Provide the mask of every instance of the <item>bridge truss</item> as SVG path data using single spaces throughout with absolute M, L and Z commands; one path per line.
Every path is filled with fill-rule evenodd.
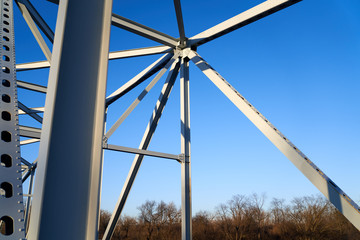
M 29 0 L 14 0 L 47 60 L 20 64 L 15 64 L 13 5 L 12 0 L 1 0 L 1 51 L 1 117 L 0 216 L 1 238 L 9 239 L 98 239 L 99 206 L 101 187 L 103 150 L 119 151 L 135 154 L 134 160 L 103 238 L 110 239 L 121 214 L 144 157 L 153 156 L 177 161 L 181 165 L 182 221 L 182 239 L 191 239 L 191 166 L 190 131 L 189 64 L 194 64 L 319 190 L 356 228 L 360 229 L 360 207 L 250 103 L 205 60 L 197 53 L 197 47 L 300 2 L 300 0 L 268 0 L 190 38 L 186 37 L 180 0 L 174 0 L 174 4 L 180 38 L 175 38 L 141 24 L 112 13 L 112 0 L 49 1 L 59 5 L 55 34 Z M 180 77 L 181 117 L 181 153 L 177 155 L 147 150 L 179 73 Z M 167 74 L 163 87 L 138 149 L 107 143 L 110 137 L 137 106 L 166 72 Z M 108 60 L 159 54 L 162 56 L 107 97 L 105 96 Z M 110 25 L 112 25 L 160 43 L 160 46 L 113 52 L 109 52 Z M 112 126 L 105 132 L 107 110 L 116 101 L 145 81 L 153 77 L 151 81 Z M 47 87 L 16 78 L 17 72 L 42 68 L 50 68 Z M 17 92 L 18 87 L 46 95 L 45 107 L 31 108 L 18 100 Z M 31 162 L 21 157 L 21 147 L 40 142 L 38 158 Z M 22 113 L 36 120 L 42 127 L 19 125 L 19 117 Z M 58 196 L 57 192 L 65 187 L 67 195 Z M 22 184 L 29 184 L 28 193 L 23 193 Z M 67 231 L 58 231 L 59 225 Z M 47 45 L 50 41 L 53 50 Z

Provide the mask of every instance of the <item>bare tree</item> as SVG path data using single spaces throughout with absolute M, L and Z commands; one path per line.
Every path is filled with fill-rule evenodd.
M 249 204 L 248 209 L 248 216 L 251 217 L 252 221 L 250 221 L 254 223 L 253 227 L 253 231 L 255 232 L 254 240 L 256 238 L 260 240 L 265 238 L 265 233 L 267 233 L 266 224 L 267 226 L 267 221 L 269 217 L 269 214 L 263 209 L 265 202 L 266 198 L 265 194 L 260 195 L 260 196 L 254 193 L 250 197 L 248 201 Z
M 328 218 L 330 217 L 330 203 L 321 196 L 314 197 L 313 195 L 309 197 L 296 198 L 291 202 L 293 203 L 290 214 L 292 220 L 296 226 L 296 229 L 301 240 L 317 240 L 328 239 L 330 230 L 328 222 Z
M 138 218 L 140 223 L 143 224 L 143 225 L 146 230 L 145 238 L 148 240 L 151 240 L 152 238 L 153 233 L 156 227 L 157 218 L 156 209 L 156 202 L 154 201 L 147 201 L 139 207 L 138 208 L 139 212 L 140 210 L 140 214 Z
M 249 201 L 247 197 L 243 195 L 236 195 L 231 198 L 226 204 L 222 204 L 217 208 L 216 215 L 218 220 L 219 228 L 224 234 L 227 240 L 242 240 L 245 236 L 249 229 L 250 224 L 248 220 L 249 220 Z

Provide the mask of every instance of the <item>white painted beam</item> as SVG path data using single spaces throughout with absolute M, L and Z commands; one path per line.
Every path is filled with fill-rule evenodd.
M 311 161 L 287 138 L 273 125 L 251 104 L 239 93 L 218 73 L 194 51 L 190 51 L 188 56 L 194 63 L 225 95 L 267 138 L 310 180 L 313 185 L 317 187 L 332 204 L 358 229 L 360 230 L 360 210 L 359 206 Z
M 265 17 L 274 13 L 290 6 L 302 0 L 268 0 L 254 7 L 231 18 L 217 25 L 198 34 L 194 36 L 189 39 L 189 45 L 194 46 L 198 46 L 215 39 L 235 30 Z

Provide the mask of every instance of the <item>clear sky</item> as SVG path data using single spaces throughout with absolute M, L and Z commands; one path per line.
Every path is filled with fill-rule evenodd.
M 198 53 L 246 98 L 356 202 L 360 201 L 359 178 L 360 120 L 360 2 L 356 0 L 304 0 L 297 4 L 204 45 L 198 48 Z M 289 199 L 319 192 L 272 144 L 194 65 L 190 64 L 192 156 L 192 181 L 193 213 L 203 210 L 213 211 L 217 205 L 226 201 L 236 194 L 266 193 L 269 201 L 273 197 Z M 136 215 L 138 206 L 146 200 L 173 202 L 179 206 L 181 201 L 180 182 L 180 164 L 174 161 L 149 157 L 144 160 L 124 210 L 125 214 Z M 182 0 L 186 36 L 190 37 L 262 2 L 257 0 L 219 0 L 198 1 Z M 114 0 L 113 12 L 178 38 L 178 33 L 173 1 Z M 180 122 L 179 81 L 177 81 L 148 150 L 180 154 Z M 112 212 L 134 157 L 130 154 L 105 151 L 101 207 Z M 110 139 L 108 143 L 131 147 L 138 147 L 160 91 L 164 77 Z M 109 65 L 108 95 L 161 56 L 157 55 L 145 57 L 111 61 Z M 17 63 L 46 60 L 17 9 L 15 15 Z M 110 51 L 159 45 L 156 43 L 112 26 Z M 109 108 L 108 129 L 149 82 L 148 80 Z M 32 1 L 54 30 L 57 5 L 43 1 Z M 46 84 L 48 70 L 18 73 L 18 79 L 40 84 Z M 20 89 L 18 98 L 32 107 L 43 106 L 44 96 Z M 22 148 L 23 156 L 32 162 L 37 156 L 35 145 Z M 22 116 L 20 121 L 36 126 L 32 120 Z M 61 194 L 67 193 L 60 189 Z

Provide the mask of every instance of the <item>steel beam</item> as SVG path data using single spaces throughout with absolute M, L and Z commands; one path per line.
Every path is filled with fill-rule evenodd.
M 159 54 L 172 52 L 174 50 L 173 49 L 167 46 L 153 46 L 155 47 L 150 47 L 134 49 L 118 51 L 110 52 L 109 55 L 109 60 L 113 60 L 120 59 L 135 57 L 145 56 Z M 23 71 L 41 69 L 50 67 L 50 63 L 47 61 L 39 61 L 37 62 L 24 63 L 18 64 L 16 65 L 16 69 L 18 72 Z
M 177 52 L 169 61 L 165 66 L 155 77 L 148 85 L 133 102 L 119 118 L 112 126 L 107 132 L 104 137 L 107 140 L 116 130 L 122 123 L 130 114 L 142 100 L 153 87 L 165 73 L 170 67 L 173 63 L 174 61 L 178 61 L 179 52 L 178 54 Z
M 35 62 L 25 63 L 17 64 L 16 66 L 16 70 L 17 72 L 31 70 L 47 68 L 51 67 L 50 66 L 50 62 L 48 61 L 39 61 Z
M 18 107 L 27 114 L 31 117 L 35 119 L 37 121 L 41 123 L 42 123 L 43 119 L 43 118 L 26 106 L 19 101 L 18 103 Z
M 20 1 L 25 5 L 29 12 L 32 18 L 37 25 L 42 31 L 44 33 L 51 43 L 53 43 L 54 38 L 54 34 L 52 30 L 41 16 L 36 9 L 31 3 L 29 0 L 18 0 L 20 3 Z
M 49 61 L 50 63 L 51 59 L 51 52 L 45 41 L 42 36 L 36 25 L 36 24 L 33 19 L 23 0 L 15 0 L 25 20 L 34 36 L 44 54 L 48 62 Z
M 182 58 L 181 65 L 180 76 L 180 86 L 181 120 L 181 153 L 185 156 L 181 164 L 181 183 L 182 203 L 181 207 L 182 227 L 182 240 L 192 240 L 192 221 L 191 186 L 191 157 L 190 124 L 190 103 L 189 80 L 189 59 L 185 57 L 186 58 Z
M 45 86 L 43 86 L 35 84 L 22 81 L 18 80 L 17 81 L 18 88 L 20 88 L 34 91 L 42 93 L 46 93 L 47 89 Z
M 111 94 L 106 98 L 106 105 L 108 106 L 137 86 L 150 77 L 162 68 L 163 68 L 173 55 L 172 53 L 168 53 L 160 58 L 156 61 L 150 65 L 137 75 Z
M 178 26 L 180 38 L 180 47 L 184 47 L 185 45 L 185 38 L 186 40 L 184 24 L 183 19 L 181 7 L 181 3 L 180 0 L 174 0 L 174 3 L 176 14 Z
M 141 24 L 126 18 L 113 13 L 112 16 L 112 25 L 136 34 L 141 36 L 155 41 L 171 47 L 173 48 L 177 46 L 179 44 L 178 43 L 177 39 L 164 33 L 160 32 L 156 30 Z M 47 0 L 55 4 L 59 4 L 59 0 Z
M 19 132 L 20 136 L 25 137 L 33 138 L 38 139 L 42 138 L 41 137 L 41 130 L 40 128 L 36 128 L 27 126 L 21 126 L 20 124 L 19 128 Z
M 265 17 L 301 1 L 302 0 L 268 0 L 264 2 L 223 22 L 194 36 L 189 39 L 189 45 L 194 46 L 198 46 L 215 39 L 235 30 Z
M 170 159 L 178 161 L 182 160 L 180 155 L 177 155 L 165 153 L 153 151 L 145 150 L 134 148 L 120 146 L 116 145 L 108 144 L 104 143 L 106 144 L 103 144 L 103 148 L 107 150 L 111 150 L 116 151 L 129 153 L 155 157 L 161 158 Z
M 33 184 L 35 172 L 35 168 L 32 168 L 30 171 L 30 180 L 28 192 L 28 195 L 26 203 L 25 218 L 24 222 L 25 228 L 26 233 L 29 225 L 29 223 L 30 212 L 31 200 L 32 196 L 31 196 L 33 188 Z
M 226 96 L 271 142 L 310 180 L 313 185 L 317 187 L 332 204 L 358 229 L 360 230 L 360 209 L 358 205 L 327 176 L 309 159 L 275 127 L 239 93 L 218 73 L 194 51 L 190 51 L 188 56 L 195 64 Z
M 45 108 L 44 121 L 42 131 L 42 138 L 40 143 L 38 168 L 34 188 L 34 194 L 28 236 L 28 240 L 47 239 L 57 240 L 72 239 L 86 239 L 93 240 L 98 239 L 99 204 L 102 166 L 102 141 L 104 125 L 105 101 L 112 5 L 112 0 L 79 0 L 75 1 L 67 0 L 62 0 L 59 6 L 54 43 Z M 59 189 L 64 189 L 67 194 L 59 194 Z M 59 226 L 65 230 L 59 232 Z
M 1 154 L 0 171 L 0 238 L 5 240 L 10 239 L 24 239 L 25 235 L 24 220 L 24 216 L 23 191 L 21 177 L 21 159 L 19 141 L 20 141 L 19 130 L 18 105 L 18 97 L 16 80 L 15 61 L 14 19 L 13 8 L 13 0 L 0 0 L 0 82 L 0 96 L 1 94 L 0 105 L 1 114 L 0 121 L 0 156 Z
M 112 14 L 112 25 L 123 29 L 141 36 L 155 41 L 160 43 L 171 47 L 174 48 L 178 45 L 178 43 L 177 39 L 158 31 L 136 22 L 123 17 L 116 14 Z
M 31 173 L 33 170 L 34 172 L 37 167 L 37 158 L 32 164 L 32 166 L 24 171 L 22 175 L 22 183 L 24 183 L 31 174 Z
M 173 48 L 166 46 L 155 46 L 153 47 L 149 47 L 134 49 L 126 50 L 111 52 L 109 54 L 109 60 L 121 59 L 135 57 L 146 56 L 158 54 L 173 52 Z
M 28 112 L 24 112 L 24 111 L 20 109 L 18 110 L 18 114 L 21 115 L 31 113 L 43 113 L 44 111 L 44 107 L 39 107 L 35 108 L 27 108 L 31 110 Z
M 139 149 L 143 150 L 147 150 L 160 118 L 176 79 L 178 73 L 179 67 L 179 62 L 173 63 L 165 83 L 163 87 L 159 98 L 143 137 L 139 147 Z M 112 215 L 103 237 L 103 240 L 110 240 L 114 230 L 117 222 L 119 218 L 136 177 L 143 159 L 145 155 L 136 155 L 122 190 L 114 211 Z
M 39 139 L 29 139 L 21 141 L 20 142 L 20 146 L 21 146 L 33 143 L 38 142 L 41 140 Z

